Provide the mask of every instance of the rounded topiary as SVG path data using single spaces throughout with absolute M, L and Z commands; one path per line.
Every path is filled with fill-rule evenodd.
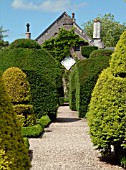
M 27 78 L 25 72 L 24 74 L 22 70 L 17 67 L 11 67 L 7 69 L 3 74 L 3 76 L 2 76 L 5 82 L 6 88 L 7 88 L 7 92 L 9 93 L 11 100 L 12 103 L 20 103 L 29 102 L 31 99 L 30 88 L 29 81 L 28 83 Z
M 44 49 L 34 49 L 18 48 L 12 49 L 8 48 L 5 50 L 0 51 L 0 70 L 5 71 L 7 68 L 12 67 L 19 67 L 26 74 L 31 87 L 32 103 L 34 107 L 34 111 L 37 117 L 37 118 L 41 118 L 43 114 L 53 114 L 54 118 L 56 116 L 58 103 L 58 96 L 59 98 L 58 92 L 61 87 L 61 76 L 62 72 L 58 64 L 52 56 Z
M 103 49 L 97 49 L 99 50 L 95 50 L 90 53 L 89 58 L 97 57 L 101 56 L 100 57 L 112 56 L 111 55 L 113 52 L 113 50 Z
M 12 49 L 17 48 L 22 48 L 35 49 L 41 49 L 41 47 L 35 40 L 27 39 L 19 39 L 15 40 L 15 41 L 11 43 L 9 47 Z
M 28 154 L 28 149 L 24 143 L 23 137 L 21 135 L 21 128 L 16 118 L 16 114 L 14 113 L 12 105 L 9 97 L 6 91 L 5 90 L 5 86 L 0 76 L 0 169 L 3 170 L 25 170 L 29 170 L 30 168 L 30 162 Z
M 93 143 L 97 146 L 97 148 L 102 150 L 106 152 L 107 154 L 111 152 L 111 146 L 115 147 L 114 148 L 115 154 L 121 163 L 125 166 L 126 166 L 126 159 L 125 155 L 126 151 L 126 75 L 126 30 L 122 35 L 116 47 L 115 51 L 112 55 L 112 58 L 110 62 L 110 67 L 103 71 L 100 76 L 97 82 L 93 91 L 91 101 L 89 107 L 89 111 L 87 115 L 90 128 L 90 132 Z
M 17 67 L 10 67 L 12 68 L 8 68 L 3 74 L 3 76 L 2 76 L 5 83 L 6 88 L 9 95 L 11 99 L 12 104 L 13 102 L 13 107 L 16 114 L 17 114 L 17 118 L 18 118 L 22 126 L 30 126 L 34 124 L 35 124 L 35 115 L 33 110 L 33 106 L 30 104 L 31 100 L 30 86 L 25 73 L 23 73 L 23 71 Z
M 91 52 L 98 49 L 98 47 L 94 46 L 82 46 L 81 51 L 81 53 L 84 57 L 89 58 Z

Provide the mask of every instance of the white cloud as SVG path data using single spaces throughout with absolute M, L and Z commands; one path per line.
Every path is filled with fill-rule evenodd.
M 85 6 L 85 3 L 74 4 L 70 1 L 72 0 L 40 0 L 39 3 L 38 3 L 34 1 L 33 3 L 33 0 L 27 1 L 29 0 L 13 0 L 12 4 L 11 4 L 13 8 L 18 9 L 26 9 L 37 10 L 41 10 L 45 12 L 55 12 L 64 11 L 70 9 L 72 9 L 77 10 L 77 9 L 82 7 Z

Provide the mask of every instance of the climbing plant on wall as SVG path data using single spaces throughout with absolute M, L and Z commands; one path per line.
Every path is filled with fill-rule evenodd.
M 46 40 L 42 46 L 44 48 L 48 50 L 56 60 L 60 61 L 59 62 L 67 56 L 70 56 L 70 48 L 73 46 L 79 46 L 77 45 L 81 42 L 84 42 L 86 44 L 88 43 L 84 41 L 84 40 L 79 37 L 79 35 L 75 34 L 74 29 L 73 27 L 70 31 L 69 29 L 69 31 L 64 29 L 63 27 L 59 32 L 57 36 L 49 39 L 50 40 Z

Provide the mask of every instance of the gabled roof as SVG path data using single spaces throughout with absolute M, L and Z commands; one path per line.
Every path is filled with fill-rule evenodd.
M 37 40 L 38 39 L 44 34 L 57 22 L 65 15 L 69 17 L 71 17 L 65 12 L 63 12 L 51 25 L 46 29 L 45 30 L 45 31 L 40 34 L 36 39 Z
M 77 23 L 74 21 L 73 20 L 73 25 L 75 28 L 75 33 L 77 34 L 82 38 L 86 40 L 87 40 L 90 45 L 94 45 L 93 42 L 93 40 L 80 28 L 82 27 L 79 27 Z M 71 19 L 72 19 L 71 16 L 70 16 L 65 12 L 63 12 L 49 27 L 36 38 L 36 41 L 40 38 L 50 29 L 51 29 L 51 27 L 59 21 L 59 20 L 65 16 Z

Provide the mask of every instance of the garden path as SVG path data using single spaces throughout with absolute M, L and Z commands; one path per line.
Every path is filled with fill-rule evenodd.
M 107 163 L 99 160 L 100 153 L 94 149 L 90 139 L 89 133 L 89 129 L 87 125 L 87 120 L 85 119 L 78 119 L 78 117 L 77 112 L 69 110 L 69 106 L 61 106 L 58 110 L 58 114 L 57 121 L 52 123 L 51 123 L 49 127 L 45 128 L 45 133 L 39 138 L 31 138 L 30 141 L 30 150 L 33 150 L 32 166 L 31 170 L 120 170 L 118 169 L 122 170 L 124 169 L 116 165 L 107 164 Z

